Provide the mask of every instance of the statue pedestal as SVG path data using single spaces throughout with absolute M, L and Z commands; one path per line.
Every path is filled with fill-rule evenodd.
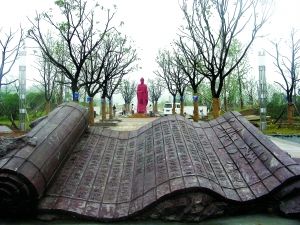
M 135 114 L 128 116 L 131 118 L 148 118 L 151 117 L 147 114 L 141 113 L 135 113 Z

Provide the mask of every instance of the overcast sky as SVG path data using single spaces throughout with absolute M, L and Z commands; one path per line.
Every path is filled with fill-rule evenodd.
M 147 79 L 153 77 L 153 71 L 156 69 L 155 58 L 160 48 L 167 48 L 171 42 L 175 39 L 178 32 L 178 28 L 182 23 L 182 14 L 178 4 L 178 0 L 104 0 L 105 5 L 113 4 L 117 4 L 117 12 L 115 20 L 116 24 L 124 20 L 124 32 L 131 37 L 135 42 L 141 59 L 140 64 L 141 70 L 134 74 L 137 81 L 142 76 Z M 252 62 L 257 55 L 261 48 L 269 45 L 269 40 L 273 40 L 281 38 L 286 38 L 290 32 L 291 28 L 300 29 L 300 0 L 274 0 L 275 4 L 273 15 L 268 23 L 264 28 L 264 34 L 269 34 L 267 38 L 257 40 L 251 51 Z M 0 11 L 0 27 L 17 27 L 20 23 L 24 26 L 28 25 L 26 17 L 33 17 L 36 10 L 39 11 L 53 7 L 54 0 L 14 0 L 2 1 Z M 276 77 L 273 69 L 267 69 L 268 80 L 272 80 Z M 272 60 L 266 59 L 268 63 Z

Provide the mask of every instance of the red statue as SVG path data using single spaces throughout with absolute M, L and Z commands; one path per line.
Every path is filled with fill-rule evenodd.
M 148 100 L 148 93 L 147 86 L 148 85 L 144 84 L 144 80 L 142 77 L 140 80 L 141 83 L 138 85 L 137 90 L 137 98 L 138 102 L 137 107 L 137 112 L 140 113 L 147 113 L 146 106 L 147 108 Z

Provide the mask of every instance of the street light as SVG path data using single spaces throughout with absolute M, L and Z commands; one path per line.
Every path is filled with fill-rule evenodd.
M 26 94 L 26 50 L 25 45 L 24 43 L 23 49 L 20 50 L 19 55 L 19 126 L 20 130 L 25 131 L 26 129 L 26 124 L 25 126 L 26 118 L 26 106 L 25 102 Z
M 259 73 L 259 93 L 260 111 L 260 130 L 262 131 L 266 129 L 266 106 L 267 90 L 266 77 L 265 72 L 266 74 L 265 61 L 265 51 L 263 50 L 261 51 L 259 51 L 258 55 Z

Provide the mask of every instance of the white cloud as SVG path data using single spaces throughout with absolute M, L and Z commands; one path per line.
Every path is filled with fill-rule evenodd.
M 14 27 L 12 28 L 17 27 L 21 24 L 26 27 L 28 24 L 27 17 L 32 17 L 34 16 L 36 11 L 46 10 L 47 9 L 52 5 L 54 1 L 52 0 L 10 0 L 8 1 L 2 1 L 1 3 L 0 14 L 0 27 L 6 27 L 4 28 Z

